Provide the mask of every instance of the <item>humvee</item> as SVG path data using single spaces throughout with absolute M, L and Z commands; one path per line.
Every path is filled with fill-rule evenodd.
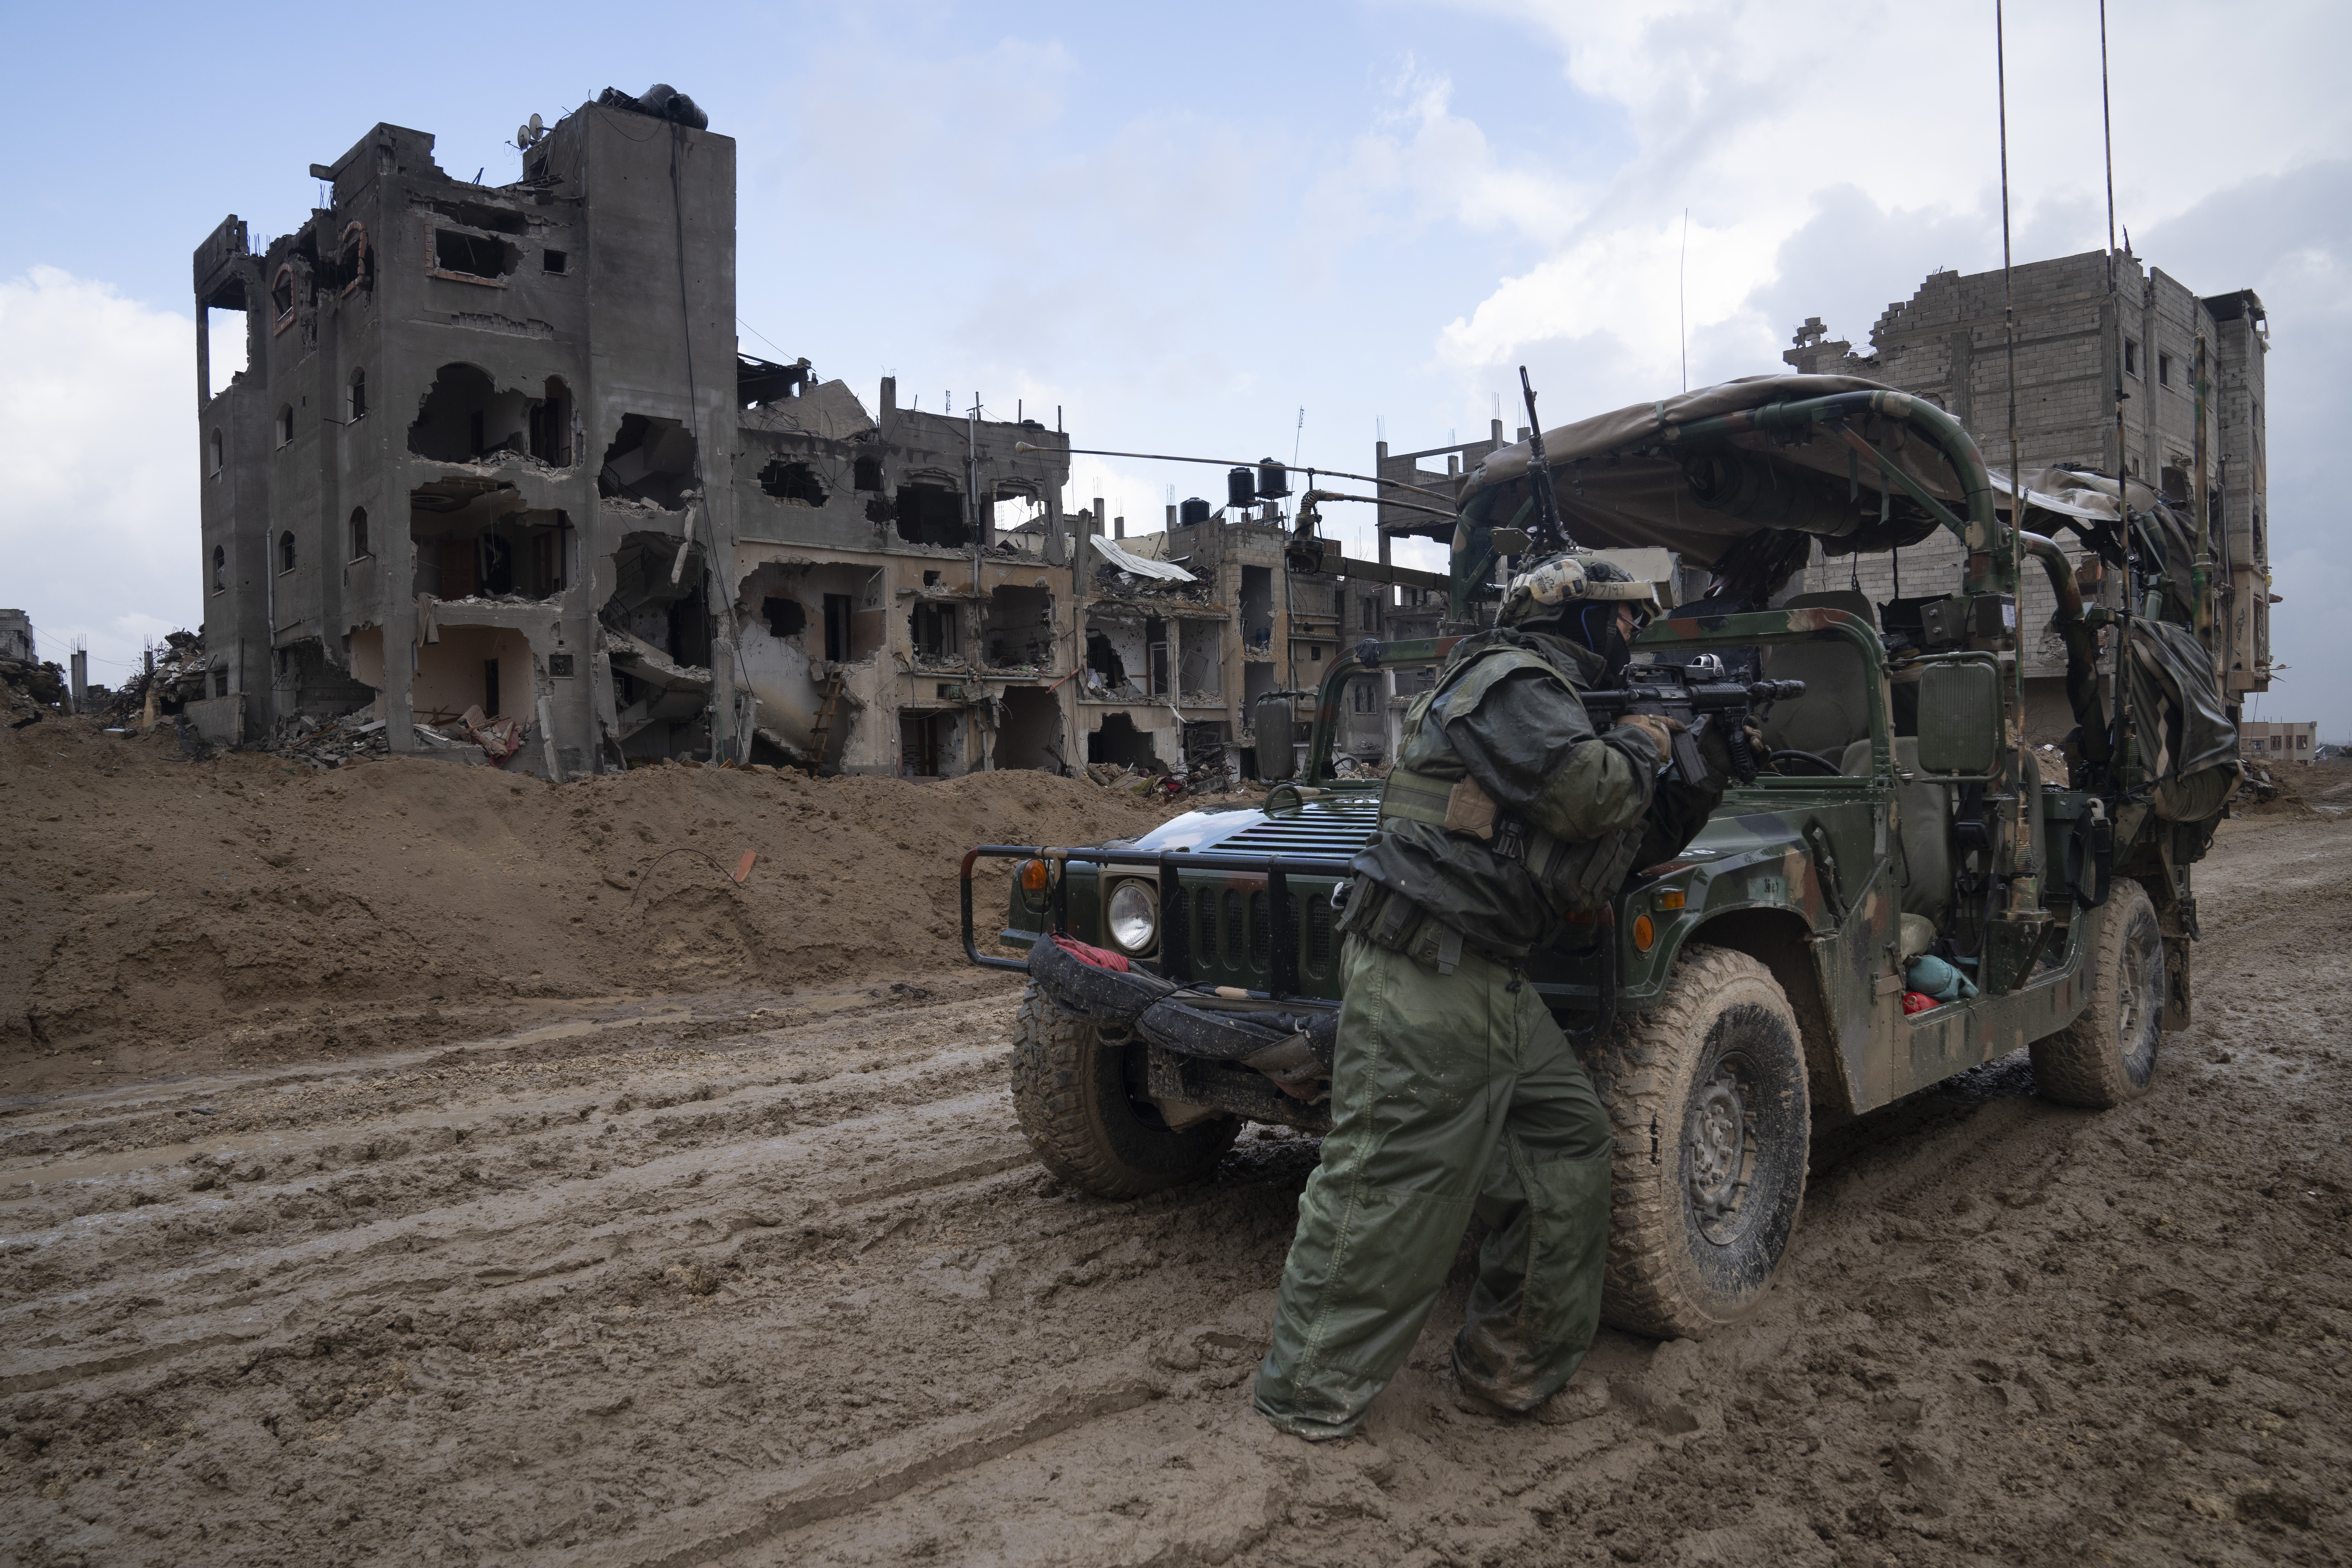
M 1773 1277 L 1802 1206 L 1811 1133 L 2022 1047 L 2047 1099 L 2104 1109 L 2148 1091 L 2163 1033 L 2187 1024 L 2196 916 L 2190 879 L 2238 773 L 2235 736 L 2209 657 L 2211 569 L 2203 533 L 2137 481 L 2056 468 L 2021 483 L 1991 473 L 1967 431 L 1927 400 L 1852 377 L 1757 377 L 1638 405 L 1548 432 L 1544 445 L 1565 525 L 1585 547 L 1665 547 L 1714 574 L 1707 594 L 1648 626 L 1634 658 L 1804 681 L 1803 694 L 1759 715 L 1771 763 L 1727 794 L 1685 850 L 1633 874 L 1612 901 L 1528 966 L 1589 1068 L 1617 1131 L 1606 1317 L 1658 1337 L 1698 1337 L 1749 1311 Z M 1456 639 L 1360 644 L 1322 680 L 1303 765 L 1282 766 L 1295 717 L 1279 700 L 1256 710 L 1258 754 L 1276 779 L 1260 803 L 1193 810 L 1139 837 L 1086 847 L 982 845 L 963 860 L 964 944 L 972 963 L 1027 969 L 1012 1068 L 1017 1117 L 1038 1158 L 1061 1182 L 1124 1197 L 1209 1174 L 1245 1121 L 1328 1131 L 1340 988 L 1332 894 L 1377 826 L 1381 781 L 1333 770 L 1338 714 L 1351 678 L 1435 667 Z M 1528 445 L 1496 451 L 1464 480 L 1451 537 L 1449 627 L 1468 634 L 1490 617 L 1533 503 Z M 2029 558 L 2051 584 L 2073 717 L 2065 781 L 2044 779 L 2025 721 L 2019 587 Z M 1878 605 L 1853 591 L 1782 595 L 1817 542 L 1832 556 L 1916 546 L 1941 528 L 1961 542 L 1958 581 Z M 1014 862 L 1001 947 L 1027 948 L 1026 961 L 981 952 L 971 905 L 979 859 Z M 1926 956 L 1969 979 L 1928 1008 L 1906 976 Z M 2085 552 L 2078 568 L 2053 538 L 2063 531 Z

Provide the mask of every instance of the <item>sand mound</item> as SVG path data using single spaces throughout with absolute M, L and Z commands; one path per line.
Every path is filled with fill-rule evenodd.
M 1141 831 L 1168 813 L 1081 780 L 1010 772 L 932 784 L 665 766 L 558 787 L 489 768 L 400 758 L 321 773 L 253 752 L 188 762 L 167 730 L 144 737 L 104 734 L 89 721 L 53 719 L 0 737 L 0 898 L 8 918 L 10 962 L 0 965 L 0 1062 L 89 1047 L 162 1046 L 267 1026 L 295 1002 L 373 1046 L 366 1018 L 433 1005 L 478 1013 L 485 1003 L 705 991 L 724 986 L 792 987 L 938 970 L 961 963 L 956 871 L 962 850 L 978 842 L 1087 842 Z M 727 879 L 746 849 L 760 857 L 746 884 Z M 982 892 L 983 929 L 1003 895 Z

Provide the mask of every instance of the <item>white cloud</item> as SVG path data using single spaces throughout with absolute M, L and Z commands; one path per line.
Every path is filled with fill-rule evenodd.
M 196 426 L 193 416 L 194 321 L 125 299 L 110 288 L 50 267 L 35 267 L 26 276 L 0 280 L 0 426 L 12 432 L 12 480 L 0 493 L 0 555 L 9 565 L 5 597 L 35 620 L 41 655 L 62 665 L 74 637 L 87 638 L 94 680 L 115 686 L 139 661 L 143 640 L 200 619 Z

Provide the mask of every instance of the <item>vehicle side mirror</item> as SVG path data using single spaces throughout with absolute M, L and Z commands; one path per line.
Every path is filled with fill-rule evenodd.
M 1291 697 L 1276 693 L 1260 698 L 1254 710 L 1254 728 L 1256 740 L 1257 772 L 1260 779 L 1270 783 L 1294 779 L 1297 771 L 1295 748 L 1297 734 L 1296 712 Z
M 1919 766 L 1927 774 L 1989 774 L 1996 770 L 2002 732 L 1998 671 L 1986 663 L 1932 663 L 1922 672 L 1918 695 Z

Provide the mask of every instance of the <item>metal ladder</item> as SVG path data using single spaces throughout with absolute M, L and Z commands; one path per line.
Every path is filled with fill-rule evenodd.
M 823 686 L 820 709 L 811 732 L 808 770 L 813 778 L 821 771 L 831 730 L 839 714 L 841 700 L 845 682 L 842 674 L 835 673 L 827 676 Z

